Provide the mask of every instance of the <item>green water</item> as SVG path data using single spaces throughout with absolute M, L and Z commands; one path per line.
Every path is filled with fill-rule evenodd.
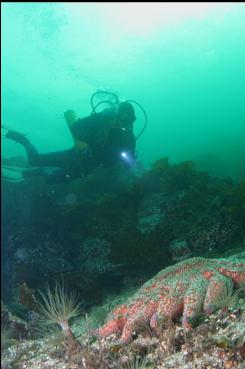
M 137 143 L 139 158 L 147 168 L 155 159 L 168 156 L 173 163 L 188 159 L 196 161 L 198 168 L 209 170 L 212 175 L 231 176 L 240 180 L 245 177 L 245 3 L 240 3 L 90 3 L 2 3 L 2 37 L 2 124 L 25 133 L 41 153 L 71 147 L 73 142 L 63 117 L 64 110 L 74 108 L 80 117 L 91 113 L 90 96 L 102 85 L 117 91 L 121 99 L 134 99 L 141 103 L 147 112 L 148 118 L 147 130 Z M 2 138 L 2 153 L 5 158 L 20 155 L 25 156 L 24 147 Z M 144 122 L 141 113 L 137 110 L 136 133 L 140 131 Z

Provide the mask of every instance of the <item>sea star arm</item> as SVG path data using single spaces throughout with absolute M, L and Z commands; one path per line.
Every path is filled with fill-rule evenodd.
M 98 335 L 104 337 L 106 337 L 114 333 L 117 333 L 119 331 L 118 327 L 118 323 L 116 319 L 111 321 L 110 321 L 107 323 L 102 327 L 98 329 L 97 334 Z
M 182 321 L 183 325 L 186 330 L 188 330 L 192 328 L 192 321 L 195 317 L 199 315 L 202 309 L 202 308 L 206 293 L 208 284 L 208 281 L 203 278 L 204 277 L 200 277 L 191 283 L 184 296 L 184 307 Z
M 139 300 L 133 308 L 133 310 L 134 310 L 132 314 L 127 320 L 123 328 L 122 335 L 120 339 L 119 343 L 124 344 L 130 341 L 135 330 L 139 330 L 141 327 L 145 327 L 150 320 L 152 316 L 156 311 L 157 307 L 157 301 L 151 300 L 153 301 L 143 301 Z M 134 307 L 137 306 L 137 308 Z
M 99 336 L 106 337 L 114 333 L 121 333 L 125 324 L 127 319 L 126 318 L 128 307 L 124 304 L 115 309 L 113 316 L 113 319 L 110 320 L 97 330 L 94 331 L 95 335 Z
M 173 319 L 177 317 L 178 315 L 182 313 L 183 309 L 183 291 L 185 291 L 185 284 L 184 282 L 176 281 L 178 282 L 174 282 L 173 286 L 169 293 L 165 295 L 161 295 L 159 301 L 156 313 L 155 315 L 151 317 L 150 325 L 153 328 L 157 331 L 159 329 L 158 324 L 158 322 L 165 322 L 169 320 L 169 319 Z
M 244 287 L 245 285 L 245 264 L 239 264 L 239 270 L 226 268 L 227 267 L 221 267 L 219 270 L 219 272 L 226 276 L 230 277 L 238 286 L 240 286 Z

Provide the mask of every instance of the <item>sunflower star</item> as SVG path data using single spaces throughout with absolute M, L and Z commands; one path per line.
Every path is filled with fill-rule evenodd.
M 159 319 L 162 321 L 175 318 L 182 315 L 182 321 L 183 327 L 187 330 L 192 328 L 192 319 L 199 315 L 202 310 L 207 314 L 211 314 L 215 308 L 215 302 L 222 294 L 228 283 L 232 283 L 236 286 L 240 286 L 245 284 L 245 262 L 239 263 L 225 259 L 207 259 L 199 257 L 195 257 L 181 262 L 175 265 L 165 268 L 141 287 L 136 294 L 125 303 L 116 308 L 112 313 L 112 318 L 94 333 L 103 337 L 106 337 L 113 333 L 118 333 L 122 335 L 118 343 L 123 344 L 130 342 L 133 333 L 148 324 L 157 331 L 159 327 Z

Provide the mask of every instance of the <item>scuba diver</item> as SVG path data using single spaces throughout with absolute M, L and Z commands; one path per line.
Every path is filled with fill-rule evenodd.
M 91 103 L 93 110 L 90 116 L 83 118 L 78 118 L 73 110 L 68 110 L 63 114 L 73 137 L 74 142 L 74 146 L 70 149 L 48 153 L 40 154 L 27 138 L 24 134 L 11 130 L 8 131 L 5 137 L 23 145 L 26 151 L 29 163 L 31 165 L 38 167 L 37 175 L 43 175 L 47 183 L 57 183 L 85 177 L 98 167 L 110 167 L 118 164 L 128 168 L 134 167 L 136 160 L 135 150 L 137 137 L 133 134 L 133 124 L 136 119 L 134 108 L 132 104 L 133 100 L 128 100 L 123 102 L 111 103 L 112 106 L 97 113 L 96 108 L 102 103 L 107 101 L 102 101 L 94 107 L 93 100 L 95 93 L 91 99 Z M 56 167 L 51 172 L 45 171 L 43 167 Z M 25 171 L 22 175 L 27 176 L 31 172 Z

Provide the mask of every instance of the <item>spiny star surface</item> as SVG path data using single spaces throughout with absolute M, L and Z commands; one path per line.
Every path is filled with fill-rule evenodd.
M 117 333 L 122 334 L 119 343 L 123 344 L 128 342 L 132 339 L 132 334 L 148 324 L 158 332 L 159 326 L 159 322 L 163 322 L 177 317 L 182 315 L 182 319 L 183 327 L 187 330 L 192 328 L 191 323 L 195 317 L 199 315 L 202 310 L 207 314 L 211 314 L 218 306 L 219 300 L 226 293 L 227 289 L 245 285 L 245 259 L 240 263 L 223 259 L 208 259 L 196 257 L 181 262 L 175 265 L 166 268 L 161 271 L 154 277 L 143 285 L 134 296 L 129 299 L 126 303 L 119 306 L 112 313 L 112 318 L 95 332 L 102 337 L 106 337 L 113 333 Z

